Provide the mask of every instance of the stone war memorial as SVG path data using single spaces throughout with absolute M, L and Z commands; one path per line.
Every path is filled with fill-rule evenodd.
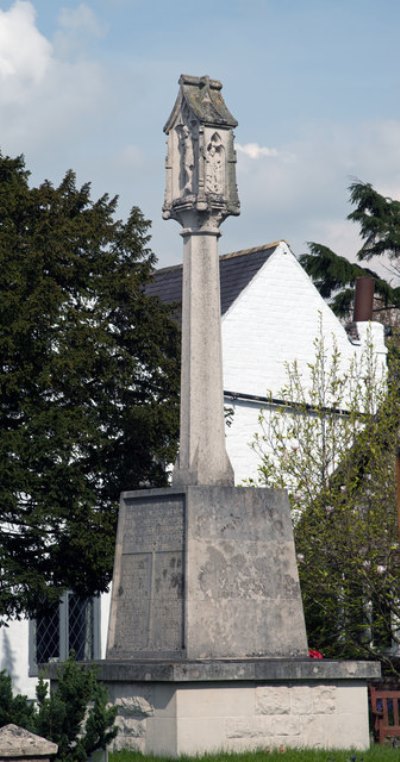
M 218 250 L 220 227 L 227 216 L 239 214 L 233 129 L 238 125 L 224 102 L 221 82 L 205 77 L 182 76 L 177 100 L 165 127 L 167 136 L 166 187 L 163 217 L 180 223 L 183 242 L 183 295 L 180 448 L 170 488 L 124 492 L 121 497 L 106 661 L 99 663 L 99 677 L 107 684 L 111 699 L 119 708 L 118 748 L 132 748 L 161 756 L 200 753 L 225 749 L 235 751 L 277 747 L 366 748 L 369 744 L 366 680 L 380 675 L 378 663 L 318 661 L 309 658 L 288 498 L 284 491 L 235 487 L 233 471 L 225 448 Z

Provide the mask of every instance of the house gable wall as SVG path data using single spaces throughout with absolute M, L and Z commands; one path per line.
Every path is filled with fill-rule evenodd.
M 322 298 L 312 282 L 286 244 L 282 241 L 274 252 L 222 318 L 224 390 L 238 394 L 237 400 L 226 397 L 226 405 L 234 409 L 233 421 L 227 432 L 227 448 L 235 473 L 235 480 L 238 485 L 248 478 L 256 478 L 259 458 L 249 445 L 259 427 L 258 418 L 261 402 L 239 399 L 242 393 L 266 398 L 270 393 L 275 397 L 279 397 L 279 391 L 287 382 L 285 363 L 297 361 L 306 383 L 309 376 L 308 364 L 315 359 L 315 341 L 319 335 L 321 324 L 329 358 L 334 336 L 345 368 L 355 354 L 359 355 L 364 351 L 362 341 L 356 345 L 351 343 L 343 326 Z M 372 323 L 374 345 L 384 367 L 386 360 L 382 326 Z M 364 343 L 367 339 L 365 329 L 362 334 Z

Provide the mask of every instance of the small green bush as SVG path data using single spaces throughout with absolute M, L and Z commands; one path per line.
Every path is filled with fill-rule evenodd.
M 116 709 L 107 705 L 107 690 L 97 681 L 94 669 L 85 669 L 78 665 L 73 655 L 58 669 L 56 687 L 49 696 L 47 683 L 41 678 L 36 691 L 37 703 L 30 703 L 26 696 L 12 696 L 11 679 L 5 672 L 0 672 L 0 727 L 9 723 L 14 723 L 52 741 L 58 745 L 58 753 L 56 759 L 62 762 L 86 762 L 87 758 L 95 751 L 106 747 L 117 734 L 117 729 L 114 724 Z
M 13 723 L 34 732 L 35 726 L 35 708 L 32 702 L 30 702 L 26 696 L 22 695 L 13 696 L 12 689 L 12 681 L 10 676 L 3 669 L 0 673 L 0 728 L 8 724 Z

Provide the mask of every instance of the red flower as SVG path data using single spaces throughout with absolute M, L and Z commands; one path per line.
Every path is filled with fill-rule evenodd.
M 322 653 L 317 650 L 309 648 L 311 649 L 308 650 L 308 654 L 310 658 L 317 659 L 322 659 L 324 658 Z

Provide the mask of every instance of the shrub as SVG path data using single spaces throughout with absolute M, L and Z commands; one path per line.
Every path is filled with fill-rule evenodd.
M 49 696 L 47 683 L 41 678 L 36 690 L 37 702 L 31 704 L 25 696 L 12 697 L 11 686 L 11 679 L 5 672 L 0 673 L 0 726 L 13 722 L 59 745 L 56 759 L 62 762 L 85 762 L 90 755 L 98 749 L 105 748 L 116 735 L 117 729 L 114 724 L 116 709 L 107 705 L 107 690 L 96 679 L 95 669 L 86 669 L 78 665 L 73 654 L 61 667 L 57 674 L 57 685 Z
M 31 731 L 35 731 L 35 708 L 33 703 L 24 695 L 13 696 L 12 689 L 12 681 L 10 676 L 3 669 L 0 673 L 0 727 L 12 723 L 25 728 Z

